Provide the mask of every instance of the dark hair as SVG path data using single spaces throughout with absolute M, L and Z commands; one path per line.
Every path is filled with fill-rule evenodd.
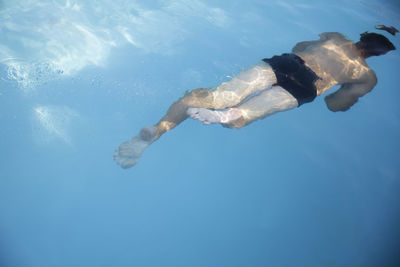
M 380 34 L 374 33 L 370 33 L 366 32 L 360 35 L 361 37 L 359 42 L 357 42 L 357 46 L 363 50 L 366 54 L 366 56 L 378 56 L 383 55 L 392 50 L 396 49 L 394 45 L 384 36 Z

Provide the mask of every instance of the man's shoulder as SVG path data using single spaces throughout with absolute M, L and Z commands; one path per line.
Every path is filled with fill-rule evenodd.
M 327 42 L 331 42 L 337 45 L 341 44 L 346 43 L 346 42 L 351 43 L 351 41 L 347 39 L 344 35 L 338 32 L 324 32 L 320 34 L 319 35 L 320 39 L 319 40 L 307 41 L 300 42 L 295 45 L 292 50 L 293 53 L 300 53 L 306 50 L 307 48 L 321 46 Z
M 324 32 L 320 34 L 319 35 L 321 41 L 332 40 L 350 41 L 350 40 L 346 38 L 346 36 L 341 33 L 337 32 Z

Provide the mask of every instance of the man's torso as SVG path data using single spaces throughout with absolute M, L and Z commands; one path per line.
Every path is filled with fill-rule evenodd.
M 338 84 L 351 83 L 357 81 L 371 71 L 365 60 L 361 57 L 353 43 L 349 41 L 340 33 L 322 33 L 320 36 L 320 40 L 314 41 L 309 41 L 298 43 L 292 50 L 292 52 L 299 56 L 305 61 L 305 65 L 315 72 L 320 78 L 315 83 L 317 90 L 317 95 L 320 95 L 333 86 Z

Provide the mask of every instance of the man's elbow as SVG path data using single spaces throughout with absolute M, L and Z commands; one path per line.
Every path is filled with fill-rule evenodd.
M 370 80 L 371 86 L 372 87 L 371 90 L 376 86 L 378 81 L 377 77 L 375 73 L 374 72 L 371 76 Z
M 361 96 L 366 94 L 372 91 L 373 89 L 377 84 L 378 80 L 376 74 L 373 72 L 371 72 L 371 73 L 368 77 L 364 84 L 365 84 L 364 88 L 360 91 Z

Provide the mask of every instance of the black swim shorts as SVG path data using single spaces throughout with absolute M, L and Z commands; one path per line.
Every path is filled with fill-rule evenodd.
M 275 73 L 278 82 L 274 85 L 278 85 L 286 90 L 297 99 L 299 106 L 305 103 L 313 101 L 317 95 L 317 89 L 315 83 L 319 78 L 310 68 L 305 65 L 303 60 L 298 56 L 294 54 L 289 54 L 285 53 L 280 56 L 274 56 L 271 58 L 266 58 L 262 60 L 267 63 L 271 66 Z

